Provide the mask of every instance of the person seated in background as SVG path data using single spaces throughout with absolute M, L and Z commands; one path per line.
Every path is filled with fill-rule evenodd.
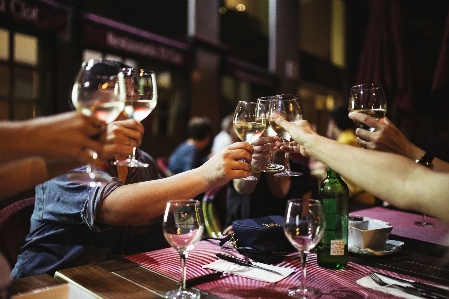
M 144 126 L 133 120 L 114 121 L 108 125 L 107 145 L 100 158 L 105 160 L 107 168 L 100 170 L 110 175 L 115 180 L 101 187 L 93 187 L 77 184 L 69 181 L 66 174 L 59 176 L 36 187 L 36 198 L 34 211 L 31 220 L 30 232 L 12 273 L 12 278 L 17 278 L 44 273 L 53 275 L 55 271 L 70 267 L 109 259 L 117 256 L 151 250 L 167 246 L 162 231 L 160 218 L 165 208 L 166 201 L 170 199 L 189 199 L 208 189 L 225 183 L 232 179 L 248 176 L 251 172 L 249 165 L 245 161 L 250 162 L 253 150 L 249 144 L 241 142 L 233 144 L 223 149 L 200 167 L 162 180 L 152 157 L 138 149 L 136 154 L 138 159 L 149 164 L 148 168 L 130 168 L 123 166 L 115 166 L 113 162 L 117 159 L 126 158 L 131 151 L 125 149 L 140 145 Z
M 279 215 L 284 215 L 286 203 L 289 199 L 300 198 L 311 198 L 313 185 L 310 171 L 307 166 L 300 162 L 293 159 L 289 159 L 291 170 L 303 173 L 301 176 L 281 177 L 275 177 L 273 172 L 261 172 L 255 175 L 258 179 L 253 181 L 240 179 L 234 179 L 228 183 L 227 204 L 226 221 L 224 233 L 227 234 L 233 231 L 231 226 L 233 221 L 239 219 L 255 218 L 264 216 Z M 274 137 L 259 137 L 253 144 L 254 151 L 251 164 L 254 169 L 258 169 L 263 168 L 266 164 L 271 150 L 275 150 L 274 159 L 274 163 L 284 165 L 285 157 L 285 153 L 277 149 Z
M 94 164 L 99 161 L 93 159 L 88 149 L 101 153 L 104 145 L 106 124 L 92 116 L 87 116 L 78 112 L 67 112 L 56 115 L 41 117 L 23 121 L 4 121 L 0 122 L 0 170 L 0 200 L 7 198 L 34 187 L 36 185 L 79 166 L 90 163 Z
M 219 151 L 220 149 L 224 147 L 240 140 L 236 134 L 233 125 L 233 114 L 229 114 L 224 118 L 223 119 L 221 123 L 221 131 L 214 137 L 212 145 L 211 154 L 212 155 L 213 155 Z
M 194 117 L 189 121 L 187 129 L 187 140 L 178 146 L 172 154 L 169 156 L 168 167 L 172 174 L 176 174 L 196 168 L 202 165 L 209 157 L 210 149 L 213 133 L 213 127 L 211 121 L 205 117 Z
M 300 153 L 305 156 L 309 156 L 324 163 L 334 170 L 376 196 L 401 209 L 419 212 L 436 217 L 449 223 L 449 164 L 435 157 L 427 166 L 414 162 L 424 156 L 424 151 L 415 146 L 402 135 L 399 130 L 395 130 L 391 125 L 385 125 L 366 115 L 359 113 L 350 113 L 349 117 L 354 120 L 358 120 L 375 129 L 374 133 L 382 129 L 391 130 L 390 134 L 385 134 L 383 138 L 393 137 L 390 142 L 383 142 L 380 138 L 377 145 L 385 149 L 385 152 L 374 150 L 366 150 L 375 148 L 371 138 L 377 137 L 381 134 L 366 134 L 370 132 L 356 130 L 358 143 L 366 148 L 358 148 L 346 145 L 322 136 L 314 132 L 308 121 L 302 120 L 295 124 L 287 122 L 280 114 L 272 113 L 273 120 L 288 131 L 293 139 L 298 144 L 289 146 L 281 146 L 281 150 Z M 403 152 L 407 155 L 399 155 L 393 151 Z

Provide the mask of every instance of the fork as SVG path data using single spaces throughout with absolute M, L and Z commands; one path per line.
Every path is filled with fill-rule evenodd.
M 378 276 L 374 273 L 373 272 L 369 272 L 368 274 L 371 279 L 377 284 L 384 287 L 392 287 L 400 290 L 413 295 L 416 296 L 423 298 L 438 299 L 442 297 L 432 295 L 421 291 L 414 288 L 415 287 L 408 286 L 404 286 L 397 284 L 389 284 L 384 281 Z

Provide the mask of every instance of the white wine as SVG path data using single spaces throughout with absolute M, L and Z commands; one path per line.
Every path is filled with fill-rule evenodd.
M 260 137 L 263 132 L 264 132 L 266 125 L 265 123 L 253 122 L 235 122 L 234 125 L 234 129 L 236 133 L 241 140 L 245 142 L 251 143 Z
M 125 105 L 124 101 L 116 101 L 98 102 L 94 101 L 93 104 L 91 101 L 90 103 L 78 102 L 76 109 L 86 115 L 92 115 L 99 119 L 104 121 L 107 123 L 114 121 L 123 110 Z
M 278 136 L 277 135 L 277 133 L 273 128 L 269 120 L 267 118 L 266 123 L 265 134 L 270 137 Z
M 384 109 L 355 109 L 351 111 L 353 112 L 362 113 L 370 116 L 374 118 L 379 121 L 382 121 L 386 114 L 386 110 Z M 354 123 L 358 126 L 357 127 L 361 128 L 371 131 L 375 130 L 373 128 L 369 128 L 366 124 L 354 121 L 356 122 Z
M 139 122 L 146 118 L 152 111 L 156 106 L 157 102 L 154 100 L 134 100 L 130 101 L 125 101 L 125 104 L 124 111 L 128 118 L 133 119 Z
M 277 135 L 287 140 L 290 140 L 291 137 L 289 133 L 282 127 L 275 122 L 271 120 L 270 121 L 270 125 L 273 130 L 277 133 Z

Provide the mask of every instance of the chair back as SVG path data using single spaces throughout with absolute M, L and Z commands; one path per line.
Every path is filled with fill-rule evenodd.
M 168 158 L 166 157 L 157 157 L 155 161 L 157 166 L 162 174 L 162 176 L 163 174 L 166 178 L 174 174 L 169 170 L 168 165 Z
M 205 192 L 202 202 L 202 208 L 204 219 L 206 231 L 207 235 L 212 238 L 222 237 L 223 236 L 222 232 L 224 228 L 223 225 L 226 220 L 226 215 L 227 187 L 227 183 L 220 186 L 215 187 L 210 189 Z
M 35 199 L 34 197 L 30 197 L 15 202 L 7 206 L 0 210 L 0 251 L 5 257 L 13 268 L 21 251 L 21 247 L 25 244 L 25 240 L 30 228 L 30 219 L 33 212 Z

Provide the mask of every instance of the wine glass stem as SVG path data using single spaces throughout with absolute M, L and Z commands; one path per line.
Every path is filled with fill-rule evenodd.
M 133 148 L 132 156 L 131 154 L 129 158 L 133 161 L 136 160 L 136 154 L 135 156 L 136 152 L 136 147 L 133 147 Z
M 186 261 L 187 255 L 185 252 L 181 252 L 180 255 L 180 260 L 181 274 L 181 278 L 180 285 L 182 290 L 185 290 L 186 288 Z
M 307 257 L 307 253 L 303 252 L 300 253 L 301 261 L 301 268 L 302 272 L 301 283 L 300 288 L 303 293 L 306 289 L 306 271 Z

